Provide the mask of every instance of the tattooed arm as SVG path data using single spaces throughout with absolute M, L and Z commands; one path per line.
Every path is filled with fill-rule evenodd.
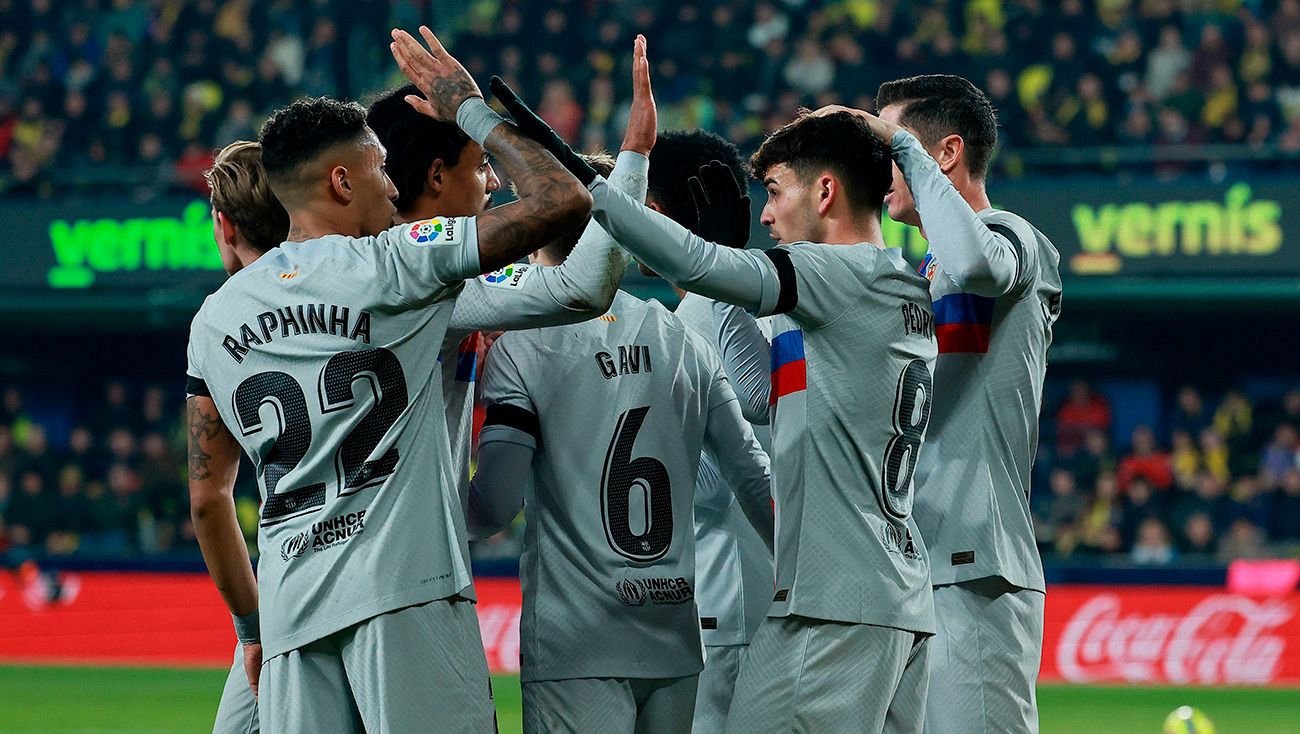
M 493 209 L 477 217 L 480 271 L 492 272 L 584 226 L 591 209 L 592 199 L 586 187 L 538 143 L 524 135 L 513 125 L 502 123 L 496 125 L 482 142 L 517 186 L 519 201 Z M 390 49 L 402 72 L 419 88 L 425 97 L 409 96 L 405 100 L 418 111 L 440 121 L 466 124 L 457 118 L 462 105 L 471 100 L 482 107 L 482 94 L 474 80 L 459 62 L 451 56 L 429 29 L 422 26 L 419 30 L 428 48 L 404 31 L 395 29 Z
M 241 618 L 258 610 L 258 591 L 246 545 L 236 517 L 233 491 L 240 458 L 240 449 L 233 435 L 222 422 L 211 397 L 192 396 L 187 399 L 189 450 L 189 487 L 192 521 L 205 563 L 214 582 L 232 614 Z M 261 644 L 244 644 L 245 667 L 252 687 L 256 694 L 261 654 Z

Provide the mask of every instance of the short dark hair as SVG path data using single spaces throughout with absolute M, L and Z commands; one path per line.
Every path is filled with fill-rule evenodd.
M 366 132 L 365 109 L 353 102 L 345 102 L 324 97 L 308 98 L 298 100 L 275 111 L 263 125 L 259 137 L 262 148 L 262 161 L 273 189 L 282 202 L 301 182 L 297 180 L 301 167 L 337 145 L 359 141 Z
M 564 236 L 543 246 L 538 250 L 547 258 L 554 261 L 563 261 L 572 251 L 590 219 L 586 219 L 578 229 Z M 581 158 L 594 168 L 599 175 L 606 178 L 610 176 L 616 164 L 616 159 L 606 151 L 601 150 L 590 154 L 580 154 Z M 515 186 L 513 181 L 511 187 L 514 192 Z
M 876 95 L 877 110 L 893 104 L 903 104 L 900 123 L 915 131 L 924 145 L 931 146 L 947 135 L 958 134 L 964 141 L 967 166 L 972 176 L 978 179 L 984 178 L 997 141 L 997 115 L 988 97 L 968 80 L 959 76 L 935 74 L 910 77 L 882 84 Z
M 265 252 L 285 242 L 290 224 L 287 212 L 270 189 L 261 158 L 261 145 L 248 141 L 236 141 L 219 151 L 211 168 L 203 173 L 210 188 L 210 200 L 213 208 L 230 219 L 249 246 L 260 252 Z
M 829 170 L 843 181 L 845 194 L 851 207 L 865 212 L 880 213 L 883 199 L 892 184 L 891 154 L 889 145 L 876 138 L 862 118 L 845 111 L 818 117 L 804 109 L 794 121 L 785 125 L 764 141 L 751 158 L 751 169 L 755 178 L 762 182 L 773 165 L 784 164 L 790 166 L 800 178 L 806 180 L 824 170 Z
M 399 194 L 395 204 L 399 211 L 409 211 L 423 193 L 428 172 L 435 160 L 441 159 L 445 167 L 455 167 L 470 138 L 456 125 L 436 120 L 415 110 L 404 100 L 407 95 L 424 96 L 414 84 L 408 84 L 383 94 L 370 103 L 366 115 L 366 121 L 387 151 L 386 169 Z
M 687 183 L 690 178 L 698 175 L 700 168 L 712 161 L 718 161 L 729 166 L 743 190 L 746 185 L 744 166 L 739 151 L 733 143 L 714 133 L 700 129 L 667 131 L 659 134 L 649 156 L 648 196 L 659 202 L 665 215 L 692 231 L 697 225 L 695 205 Z

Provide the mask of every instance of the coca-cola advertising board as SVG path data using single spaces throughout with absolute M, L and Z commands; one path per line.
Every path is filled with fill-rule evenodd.
M 1154 586 L 1051 586 L 1047 594 L 1043 660 L 1040 678 L 1043 682 L 1217 685 L 1300 685 L 1300 592 L 1277 595 L 1249 595 L 1211 588 Z
M 1255 595 L 1205 587 L 1051 586 L 1047 597 L 1042 682 L 1231 685 L 1300 685 L 1300 593 Z M 228 666 L 235 641 L 228 613 L 209 578 L 200 574 L 123 573 L 86 572 L 26 578 L 0 573 L 0 661 L 159 665 Z M 482 578 L 476 582 L 479 622 L 489 666 L 495 673 L 518 671 L 520 586 L 514 578 Z

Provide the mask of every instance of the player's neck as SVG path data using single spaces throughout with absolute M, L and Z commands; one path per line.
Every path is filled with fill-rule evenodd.
M 826 220 L 822 243 L 836 245 L 851 245 L 867 242 L 880 247 L 884 246 L 882 231 L 878 219 L 870 217 L 861 218 L 837 217 Z
M 985 188 L 983 180 L 976 180 L 964 172 L 960 176 L 954 173 L 948 177 L 958 192 L 971 208 L 976 212 L 991 208 L 991 204 Z
M 290 212 L 290 225 L 286 242 L 302 242 L 330 235 L 340 235 L 358 237 L 366 235 L 355 222 L 349 222 L 331 213 L 304 208 Z

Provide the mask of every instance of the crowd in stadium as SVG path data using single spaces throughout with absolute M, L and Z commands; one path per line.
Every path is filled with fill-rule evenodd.
M 1162 566 L 1181 559 L 1201 563 L 1294 552 L 1300 543 L 1300 388 L 1276 400 L 1251 400 L 1232 390 L 1211 401 L 1194 387 L 1183 387 L 1172 396 L 1169 414 L 1149 416 L 1151 427 L 1139 425 L 1128 443 L 1112 446 L 1112 409 L 1104 395 L 1079 381 L 1057 407 L 1045 411 L 1033 504 L 1041 551 L 1061 557 L 1103 556 Z M 123 382 L 109 382 L 101 402 L 85 414 L 38 422 L 24 406 L 24 392 L 15 386 L 4 389 L 0 403 L 0 551 L 17 560 L 32 554 L 147 555 L 196 551 L 186 495 L 184 445 L 179 401 L 158 385 L 132 393 Z M 476 546 L 476 557 L 488 558 L 518 556 L 522 539 L 520 526 Z M 255 531 L 256 485 L 243 481 L 238 492 L 250 511 L 244 525 L 250 541 Z
M 1157 150 L 1186 144 L 1232 143 L 1300 153 L 1300 0 L 923 0 L 731 0 L 724 2 L 480 2 L 453 7 L 454 50 L 478 79 L 497 72 L 539 104 L 539 112 L 562 136 L 587 148 L 616 145 L 630 97 L 621 46 L 636 31 L 656 40 L 655 90 L 665 128 L 705 127 L 751 150 L 798 107 L 841 102 L 866 109 L 879 82 L 926 71 L 962 72 L 988 92 L 1001 117 L 1004 173 L 1018 173 L 1016 152 L 1047 146 L 1139 146 Z M 426 4 L 402 0 L 249 0 L 221 3 L 210 0 L 0 0 L 0 192 L 48 195 L 69 178 L 95 190 L 93 172 L 106 164 L 126 166 L 136 180 L 198 189 L 214 148 L 254 134 L 271 108 L 298 95 L 363 96 L 396 83 L 383 42 L 388 29 L 423 22 Z M 1173 175 L 1188 169 L 1168 164 L 1157 171 Z M 439 28 L 451 28 L 453 19 L 437 18 Z

